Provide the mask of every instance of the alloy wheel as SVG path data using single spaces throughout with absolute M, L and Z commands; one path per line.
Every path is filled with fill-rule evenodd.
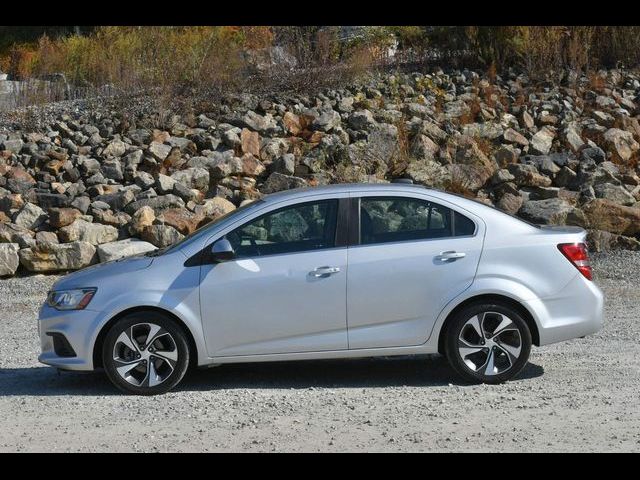
M 116 372 L 125 381 L 137 387 L 153 387 L 161 384 L 169 378 L 177 366 L 178 360 L 178 350 L 175 339 L 167 330 L 160 326 L 150 322 L 135 324 L 127 328 L 119 334 L 114 345 L 112 358 Z
M 465 365 L 473 372 L 488 376 L 494 376 L 506 372 L 512 368 L 521 355 L 523 344 L 520 331 L 514 322 L 507 316 L 497 312 L 489 311 L 475 315 L 467 320 L 460 331 L 458 339 L 458 353 Z

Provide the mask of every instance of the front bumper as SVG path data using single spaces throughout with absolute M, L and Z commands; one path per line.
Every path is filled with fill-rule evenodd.
M 38 322 L 38 327 L 41 344 L 41 353 L 37 359 L 42 363 L 66 370 L 90 371 L 94 369 L 93 364 L 93 345 L 94 323 L 100 312 L 89 310 L 58 311 L 45 304 L 40 311 Z M 54 347 L 54 338 L 51 334 L 62 334 L 75 354 L 75 356 L 60 356 Z
M 604 295 L 595 283 L 584 278 L 581 274 L 577 274 L 575 278 L 562 290 L 558 294 L 542 299 L 537 299 L 524 302 L 529 311 L 534 312 L 537 319 L 540 341 L 540 345 L 545 345 L 581 337 L 595 333 L 603 327 L 604 317 L 603 311 L 604 305 Z

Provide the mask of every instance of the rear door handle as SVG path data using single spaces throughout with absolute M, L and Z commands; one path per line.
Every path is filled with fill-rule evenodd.
M 436 259 L 441 260 L 454 260 L 458 259 L 463 258 L 467 255 L 463 252 L 449 251 L 445 251 L 440 253 L 440 254 L 436 256 Z
M 323 267 L 319 267 L 313 270 L 310 274 L 315 277 L 325 277 L 340 272 L 340 267 L 324 266 Z

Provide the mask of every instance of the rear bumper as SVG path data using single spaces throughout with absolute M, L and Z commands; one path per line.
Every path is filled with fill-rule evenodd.
M 572 281 L 556 295 L 542 299 L 535 299 L 524 302 L 526 307 L 534 314 L 539 331 L 540 345 L 545 345 L 581 337 L 598 332 L 603 326 L 604 295 L 594 282 L 588 280 L 578 273 Z

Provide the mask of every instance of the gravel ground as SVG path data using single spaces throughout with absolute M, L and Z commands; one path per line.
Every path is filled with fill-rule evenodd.
M 38 363 L 37 310 L 55 276 L 37 276 L 0 280 L 0 451 L 538 451 L 640 451 L 640 301 L 640 253 L 622 252 L 593 256 L 597 281 L 606 293 L 606 327 L 596 335 L 533 350 L 530 362 L 518 379 L 499 386 L 459 386 L 451 370 L 440 356 L 427 357 L 232 365 L 191 373 L 177 390 L 160 397 L 137 397 L 118 394 L 101 373 L 62 373 Z

